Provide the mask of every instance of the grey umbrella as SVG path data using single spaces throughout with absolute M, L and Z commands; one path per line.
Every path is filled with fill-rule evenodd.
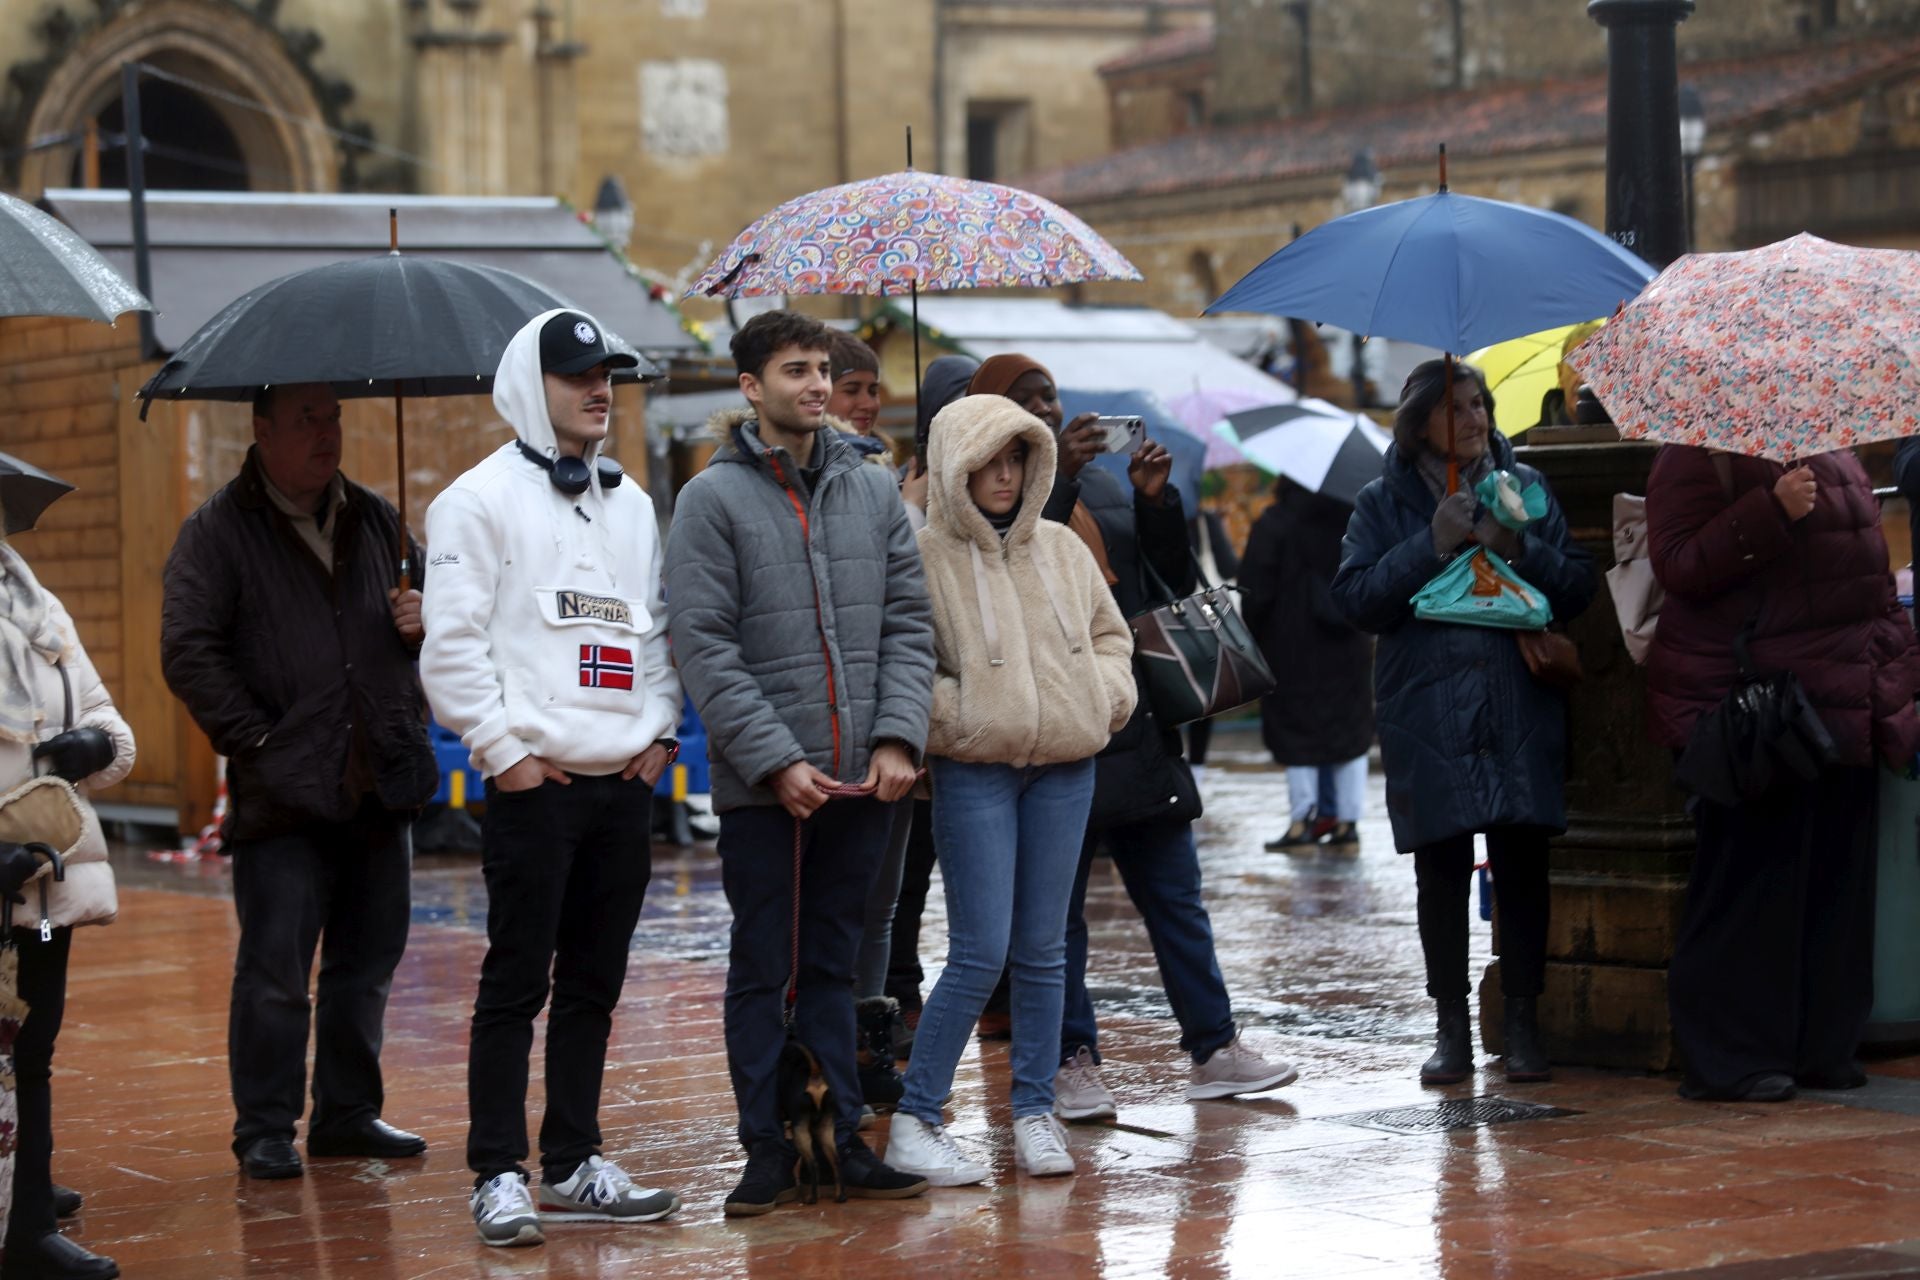
M 55 316 L 80 318 L 111 323 L 124 312 L 153 310 L 150 303 L 114 271 L 102 256 L 63 223 L 22 200 L 0 192 L 0 316 Z
M 33 528 L 39 517 L 54 500 L 73 490 L 73 485 L 49 474 L 9 454 L 0 453 L 0 510 L 4 510 L 4 530 L 8 537 Z

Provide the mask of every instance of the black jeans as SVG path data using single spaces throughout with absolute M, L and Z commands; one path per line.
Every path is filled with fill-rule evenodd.
M 562 1180 L 600 1147 L 599 1104 L 611 1019 L 626 976 L 629 951 L 651 873 L 651 787 L 615 776 L 573 776 L 570 786 L 550 781 L 528 791 L 504 792 L 488 781 L 481 864 L 488 892 L 488 951 L 483 962 L 470 1034 L 468 1165 L 482 1180 L 522 1168 L 528 1153 L 526 1099 L 535 1019 L 552 991 L 545 1055 L 546 1108 L 538 1137 L 544 1178 Z
M 921 926 L 932 875 L 937 859 L 931 828 L 931 802 L 914 799 L 914 810 L 901 885 L 893 919 L 892 938 L 885 994 L 899 1000 L 903 1010 L 915 1012 L 921 1010 L 924 973 L 919 954 Z
M 38 930 L 14 929 L 14 937 L 19 949 L 18 991 L 29 1010 L 14 1043 L 18 1114 L 12 1206 L 6 1229 L 6 1241 L 24 1243 L 58 1230 L 52 1196 L 51 1161 L 53 1146 L 50 1079 L 53 1049 L 63 1018 L 72 928 L 56 928 L 50 941 L 42 942 Z
M 231 1085 L 236 1112 L 233 1148 L 237 1154 L 262 1136 L 292 1138 L 304 1104 L 306 1053 L 311 1020 L 315 1048 L 309 1133 L 351 1129 L 381 1115 L 385 1100 L 380 1065 L 384 1013 L 394 972 L 405 950 L 410 916 L 411 839 L 408 818 L 369 799 L 350 822 L 315 825 L 288 834 L 232 843 L 233 888 L 240 933 L 231 998 L 228 1042 Z M 317 944 L 322 961 L 310 1019 L 308 989 Z
M 718 843 L 725 892 L 733 914 L 724 1014 L 726 1048 L 739 1119 L 738 1140 L 750 1151 L 757 1141 L 782 1139 L 782 1119 L 776 1090 L 778 1062 L 785 1038 L 785 999 L 792 970 L 794 819 L 776 806 L 748 806 L 721 813 Z M 802 825 L 798 990 L 795 1011 L 795 1034 L 815 1053 L 838 1104 L 836 1133 L 843 1143 L 857 1130 L 862 1101 L 855 1065 L 856 1024 L 852 986 L 866 900 L 881 860 L 892 820 L 892 806 L 872 799 L 831 799 Z
M 1549 831 L 1533 827 L 1497 827 L 1485 832 L 1499 913 L 1501 987 L 1505 996 L 1539 996 L 1543 991 L 1547 931 L 1549 920 L 1548 856 Z M 1427 994 L 1436 999 L 1467 998 L 1473 986 L 1468 971 L 1468 904 L 1474 866 L 1473 838 L 1471 832 L 1416 851 L 1417 917 L 1427 976 Z
M 1682 921 L 1669 971 L 1669 1001 L 1675 1039 L 1685 1061 L 1690 1089 L 1731 1091 L 1758 1074 L 1837 1074 L 1850 1066 L 1873 1003 L 1878 782 L 1873 768 L 1833 768 L 1811 783 L 1777 787 L 1757 802 L 1733 809 L 1700 800 L 1695 811 L 1697 840 Z

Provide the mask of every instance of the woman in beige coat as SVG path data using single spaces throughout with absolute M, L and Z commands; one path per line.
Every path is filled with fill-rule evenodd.
M 60 602 L 41 586 L 17 551 L 0 541 L 0 796 L 39 776 L 55 774 L 75 784 L 81 798 L 81 837 L 66 853 L 63 879 L 53 881 L 44 863 L 20 892 L 25 904 L 15 907 L 13 939 L 19 949 L 19 994 L 30 1008 L 14 1044 L 19 1112 L 11 1213 L 5 1229 L 3 1273 L 9 1276 L 107 1277 L 119 1274 L 111 1260 L 93 1254 L 57 1232 L 56 1188 L 51 1181 L 52 1129 L 50 1085 L 51 1060 L 64 1009 L 67 967 L 73 926 L 112 922 L 117 909 L 114 881 L 100 824 L 85 795 L 122 780 L 134 764 L 134 743 L 130 729 L 115 708 Z M 31 856 L 15 845 L 0 844 L 0 884 L 11 886 L 33 873 Z
M 1074 1171 L 1052 1104 L 1064 986 L 1066 916 L 1093 789 L 1093 757 L 1131 714 L 1135 699 L 1130 633 L 1086 544 L 1067 527 L 1040 518 L 1055 477 L 1055 440 L 1045 424 L 1003 396 L 966 396 L 939 413 L 930 428 L 928 525 L 918 536 L 934 617 L 937 660 L 927 752 L 933 791 L 933 830 L 949 911 L 949 961 L 921 1015 L 905 1091 L 892 1125 L 886 1160 L 895 1168 L 947 1186 L 980 1182 L 988 1170 L 964 1155 L 942 1128 L 941 1108 L 973 1027 L 1010 958 L 1012 981 L 1012 1095 L 1016 1167 L 1040 1176 Z

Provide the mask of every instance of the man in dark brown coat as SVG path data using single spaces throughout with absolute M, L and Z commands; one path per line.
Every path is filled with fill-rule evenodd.
M 399 518 L 390 503 L 340 474 L 340 407 L 331 389 L 316 385 L 264 389 L 254 403 L 255 442 L 239 474 L 186 520 L 165 569 L 161 646 L 165 679 L 228 763 L 230 810 L 226 829 L 241 933 L 230 1006 L 229 1060 L 236 1113 L 233 1149 L 249 1177 L 287 1179 L 303 1172 L 292 1140 L 304 1103 L 309 981 L 317 944 L 322 958 L 314 1022 L 315 1058 L 309 1155 L 401 1158 L 423 1154 L 425 1141 L 385 1124 L 379 1055 L 386 997 L 406 940 L 410 909 L 411 817 L 438 785 L 413 664 L 422 636 L 420 592 L 397 590 Z M 411 564 L 422 564 L 409 538 Z

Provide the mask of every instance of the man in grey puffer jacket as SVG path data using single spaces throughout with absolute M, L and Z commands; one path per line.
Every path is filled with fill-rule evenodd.
M 865 901 L 879 864 L 896 803 L 911 790 L 927 730 L 934 660 L 931 615 L 914 538 L 892 478 L 822 428 L 830 388 L 829 329 L 808 317 L 780 310 L 755 317 L 731 341 L 750 412 L 717 417 L 721 449 L 679 496 L 666 554 L 667 594 L 675 662 L 708 732 L 724 889 L 734 915 L 725 1008 L 725 1040 L 748 1167 L 724 1208 L 729 1217 L 759 1214 L 796 1197 L 794 1151 L 784 1138 L 777 1087 L 787 993 L 795 992 L 794 1034 L 814 1052 L 835 1095 L 839 1169 L 849 1195 L 880 1199 L 919 1195 L 928 1184 L 885 1167 L 860 1142 L 852 979 Z M 831 787 L 863 784 L 872 795 L 829 799 Z M 795 874 L 799 879 L 797 950 L 793 938 Z

